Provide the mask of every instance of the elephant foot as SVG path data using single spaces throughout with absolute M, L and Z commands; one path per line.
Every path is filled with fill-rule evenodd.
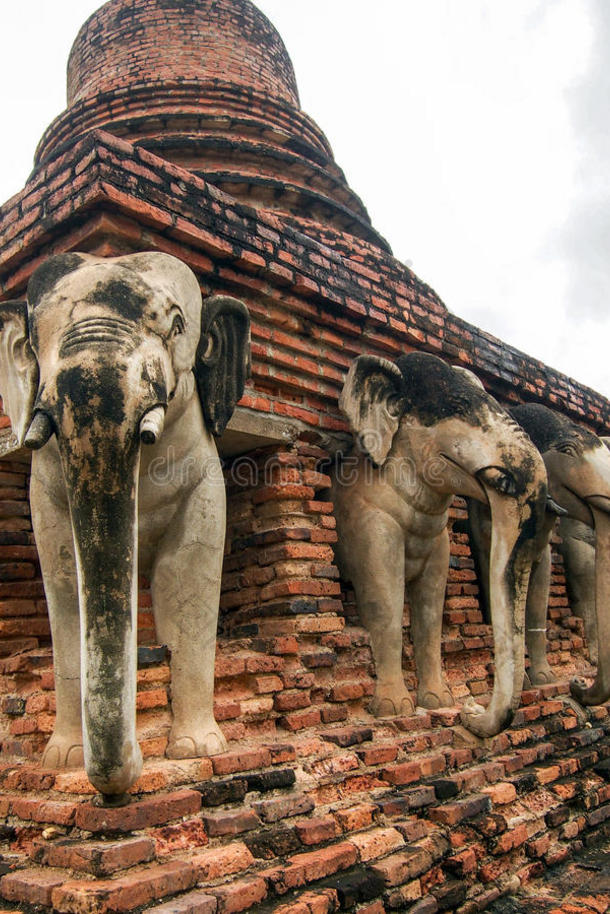
M 473 734 L 483 739 L 493 737 L 503 729 L 509 726 L 513 717 L 512 709 L 499 716 L 492 708 L 486 708 L 477 703 L 471 696 L 464 703 L 460 716 L 463 726 Z
M 556 682 L 556 678 L 551 668 L 547 663 L 534 669 L 530 665 L 529 674 L 529 679 L 532 686 L 534 687 L 542 685 L 551 684 Z
M 443 708 L 450 708 L 455 706 L 455 701 L 450 689 L 446 683 L 441 683 L 433 688 L 422 686 L 418 689 L 417 698 L 417 705 L 428 710 L 437 710 Z
M 82 736 L 79 732 L 78 736 L 70 735 L 53 734 L 43 753 L 41 763 L 42 767 L 47 769 L 84 768 L 84 760 Z
M 403 682 L 395 684 L 378 684 L 369 708 L 370 712 L 376 717 L 408 716 L 415 712 L 415 705 L 410 695 Z
M 167 757 L 173 759 L 184 759 L 214 756 L 227 750 L 227 741 L 215 721 L 207 721 L 204 725 L 197 727 L 191 726 L 173 727 L 166 752 Z

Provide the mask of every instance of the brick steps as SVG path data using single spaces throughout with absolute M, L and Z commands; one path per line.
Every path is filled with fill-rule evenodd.
M 0 892 L 7 903 L 41 906 L 70 914 L 91 914 L 139 909 L 182 912 L 277 911 L 289 914 L 345 910 L 393 911 L 417 904 L 415 911 L 455 910 L 463 914 L 479 910 L 513 886 L 515 874 L 526 882 L 610 826 L 610 719 L 606 708 L 590 709 L 582 726 L 573 708 L 561 699 L 567 686 L 551 686 L 523 693 L 524 705 L 514 727 L 485 744 L 464 734 L 454 710 L 380 722 L 367 717 L 347 725 L 318 726 L 279 742 L 259 741 L 198 763 L 199 773 L 184 787 L 176 785 L 138 796 L 128 808 L 107 810 L 96 807 L 83 792 L 65 793 L 67 774 L 79 785 L 80 773 L 43 773 L 35 766 L 5 765 L 0 773 L 0 809 L 6 821 L 2 832 L 5 867 L 13 867 L 0 881 Z M 170 764 L 153 758 L 145 763 L 144 782 Z

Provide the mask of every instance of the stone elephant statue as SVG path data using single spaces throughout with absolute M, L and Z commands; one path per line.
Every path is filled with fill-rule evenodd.
M 590 542 L 597 541 L 595 567 L 588 570 L 588 601 L 594 608 L 596 620 L 585 621 L 588 635 L 592 628 L 600 645 L 596 680 L 589 689 L 579 679 L 571 684 L 572 693 L 582 704 L 599 704 L 610 698 L 610 647 L 606 647 L 610 633 L 610 615 L 606 608 L 610 599 L 610 571 L 608 553 L 610 542 L 610 453 L 604 443 L 593 433 L 560 414 L 541 404 L 525 404 L 512 408 L 511 414 L 528 435 L 541 453 L 547 471 L 550 509 L 539 532 L 526 606 L 526 641 L 530 661 L 529 680 L 533 686 L 555 681 L 546 653 L 546 621 L 549 597 L 551 566 L 550 539 L 559 513 L 564 532 L 569 532 L 575 523 L 590 532 Z M 482 570 L 482 585 L 485 589 L 485 567 L 488 536 L 479 506 L 472 504 L 469 511 L 471 543 L 477 564 Z
M 158 637 L 170 649 L 172 722 L 167 752 L 174 759 L 219 753 L 227 746 L 212 713 L 215 642 L 225 528 L 225 490 L 214 438 L 226 427 L 250 371 L 249 318 L 246 306 L 231 297 L 213 296 L 203 303 L 197 279 L 187 265 L 164 253 L 140 253 L 108 259 L 72 252 L 48 258 L 31 276 L 25 301 L 0 303 L 0 391 L 19 442 L 32 449 L 31 507 L 52 629 L 57 707 L 56 725 L 42 760 L 50 768 L 85 765 L 88 777 L 108 803 L 119 803 L 142 769 L 142 754 L 136 738 L 137 569 L 150 577 Z
M 573 612 L 583 620 L 590 658 L 593 665 L 598 663 L 598 647 L 595 592 L 596 534 L 594 529 L 588 524 L 569 515 L 560 518 L 559 529 L 561 540 L 558 549 L 563 558 L 567 589 Z M 600 439 L 606 447 L 610 447 L 610 438 L 602 437 Z
M 462 711 L 463 723 L 481 738 L 494 735 L 509 723 L 520 698 L 524 667 L 524 608 L 532 557 L 531 543 L 544 515 L 546 484 L 544 466 L 537 450 L 505 411 L 468 372 L 447 366 L 440 358 L 424 353 L 409 353 L 395 363 L 369 355 L 358 357 L 350 368 L 339 402 L 362 452 L 335 468 L 332 487 L 338 531 L 337 560 L 344 578 L 352 582 L 362 622 L 370 632 L 378 682 L 370 710 L 377 716 L 410 713 L 414 706 L 402 675 L 402 624 L 405 584 L 411 608 L 411 628 L 418 679 L 417 704 L 430 709 L 454 704 L 441 667 L 442 618 L 449 559 L 448 510 L 455 493 L 479 499 L 491 508 L 493 527 L 490 574 L 496 671 L 493 693 L 487 710 L 469 699 Z

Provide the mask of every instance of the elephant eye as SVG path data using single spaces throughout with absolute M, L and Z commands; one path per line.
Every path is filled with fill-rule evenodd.
M 571 457 L 578 457 L 577 451 L 574 445 L 569 443 L 565 443 L 558 446 L 557 450 L 561 453 L 567 455 Z
M 170 332 L 169 336 L 172 338 L 185 333 L 185 324 L 183 319 L 181 315 L 177 314 L 174 318 Z
M 518 486 L 516 480 L 510 473 L 499 467 L 490 466 L 479 471 L 476 475 L 479 480 L 502 494 L 505 494 L 513 497 L 518 494 Z

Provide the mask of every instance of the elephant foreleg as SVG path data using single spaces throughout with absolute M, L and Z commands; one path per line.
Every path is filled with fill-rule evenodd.
M 225 527 L 224 489 L 204 481 L 181 508 L 164 536 L 152 575 L 152 593 L 157 635 L 171 652 L 171 702 L 173 719 L 167 752 L 170 758 L 187 758 L 213 755 L 226 749 L 226 741 L 215 720 L 213 711 L 214 673 L 218 608 L 220 593 Z
M 550 585 L 551 563 L 550 547 L 545 546 L 538 561 L 533 564 L 530 579 L 526 605 L 526 644 L 530 662 L 529 671 L 529 679 L 532 686 L 554 682 L 555 678 L 547 659 L 547 614 Z
M 449 562 L 449 539 L 446 529 L 435 542 L 432 550 L 419 576 L 407 584 L 407 592 L 411 608 L 411 636 L 413 641 L 418 680 L 417 702 L 419 706 L 430 709 L 454 706 L 453 696 L 447 684 L 442 671 L 441 654 L 442 623 L 446 585 Z
M 50 501 L 40 480 L 34 473 L 31 483 L 32 518 L 44 583 L 52 634 L 56 707 L 56 720 L 54 730 L 42 758 L 42 765 L 47 768 L 82 767 L 84 763 L 81 712 L 80 665 L 80 629 L 78 593 L 72 531 L 68 513 Z
M 354 587 L 359 613 L 363 624 L 370 634 L 377 679 L 375 691 L 370 710 L 377 717 L 411 714 L 415 707 L 405 684 L 402 671 L 403 615 L 405 598 L 404 555 L 404 534 L 398 525 L 387 515 L 363 512 L 357 526 L 350 531 L 349 552 L 349 577 Z
M 591 663 L 596 666 L 598 658 L 598 646 L 595 598 L 595 535 L 593 530 L 581 522 L 572 518 L 561 518 L 560 531 L 563 541 L 559 548 L 564 560 L 567 582 L 568 593 L 574 614 L 583 620 L 586 639 Z

